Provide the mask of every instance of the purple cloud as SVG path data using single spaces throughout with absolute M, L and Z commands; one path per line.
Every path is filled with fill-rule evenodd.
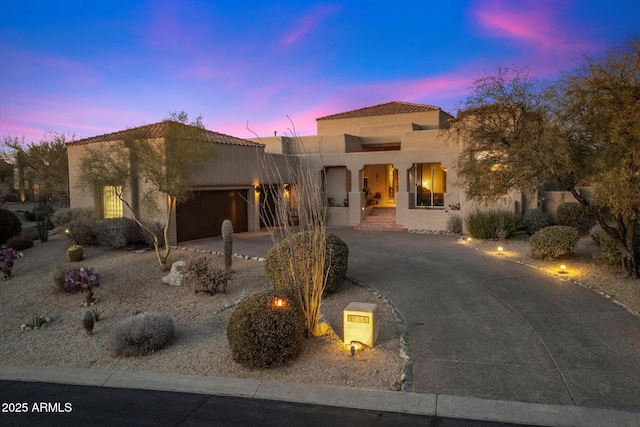
M 292 29 L 281 37 L 280 42 L 280 46 L 285 47 L 289 47 L 294 44 L 321 25 L 327 18 L 339 10 L 338 6 L 332 5 L 321 4 L 305 15 L 295 24 L 294 24 Z

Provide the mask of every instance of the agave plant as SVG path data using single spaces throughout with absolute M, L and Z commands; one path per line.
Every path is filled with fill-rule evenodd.
M 99 275 L 95 272 L 95 268 L 87 269 L 83 268 L 73 269 L 68 271 L 65 277 L 64 285 L 67 290 L 72 293 L 82 292 L 85 297 L 85 305 L 90 306 L 95 300 L 93 297 L 93 288 L 99 287 Z
M 15 260 L 21 258 L 24 254 L 10 247 L 4 247 L 0 252 L 0 262 L 2 262 L 2 267 L 1 269 L 4 274 L 3 280 L 7 280 L 11 278 L 12 268 Z

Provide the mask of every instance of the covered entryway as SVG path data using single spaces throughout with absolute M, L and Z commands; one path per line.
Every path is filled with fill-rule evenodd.
M 194 197 L 188 201 L 178 205 L 176 209 L 176 225 L 178 242 L 217 236 L 221 235 L 221 228 L 223 220 L 228 219 L 232 222 L 234 232 L 248 232 L 247 205 L 247 190 L 211 190 L 209 191 L 196 191 Z
M 387 207 L 396 207 L 396 194 L 399 190 L 398 185 L 398 171 L 390 164 L 383 164 L 381 165 L 366 165 L 362 172 L 362 188 L 368 189 L 367 196 L 367 205 L 379 205 Z

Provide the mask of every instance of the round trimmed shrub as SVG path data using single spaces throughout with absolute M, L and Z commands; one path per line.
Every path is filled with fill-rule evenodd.
M 20 234 L 11 238 L 6 241 L 6 246 L 12 248 L 17 251 L 22 251 L 22 250 L 30 248 L 34 246 L 33 239 L 25 234 Z
M 294 360 L 300 353 L 303 346 L 305 334 L 305 319 L 301 310 L 287 291 L 273 289 L 254 294 L 242 301 L 236 308 L 230 317 L 227 327 L 227 337 L 233 360 L 246 367 L 253 368 L 276 367 Z M 283 302 L 279 307 L 278 299 Z
M 551 226 L 542 229 L 535 233 L 530 239 L 531 253 L 534 258 L 547 259 L 554 259 L 570 255 L 575 254 L 576 246 L 580 236 L 576 228 L 568 226 Z
M 22 226 L 20 221 L 14 212 L 6 209 L 0 209 L 0 244 L 4 244 L 9 238 L 16 236 L 20 234 L 22 230 Z
M 133 316 L 126 319 L 111 332 L 109 339 L 110 350 L 114 356 L 141 356 L 149 354 L 167 346 L 173 341 L 175 332 L 173 322 L 170 316 L 164 313 L 150 311 L 141 313 Z
M 523 225 L 527 227 L 527 233 L 531 235 L 544 228 L 550 225 L 550 218 L 542 209 L 536 208 L 525 212 L 522 217 L 522 221 Z
M 580 203 L 565 202 L 558 205 L 557 211 L 558 221 L 559 225 L 574 227 L 582 234 L 586 231 L 590 220 L 588 209 Z
M 265 265 L 266 275 L 277 289 L 290 289 L 293 279 L 288 265 L 283 265 L 290 260 L 303 266 L 305 265 L 304 260 L 314 255 L 311 245 L 311 232 L 301 232 L 295 234 L 275 245 L 267 254 Z M 324 293 L 330 293 L 338 290 L 346 274 L 348 267 L 348 259 L 349 251 L 348 246 L 341 238 L 327 232 L 325 267 L 324 272 L 327 277 Z

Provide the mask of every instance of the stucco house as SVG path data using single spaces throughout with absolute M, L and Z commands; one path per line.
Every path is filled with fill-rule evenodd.
M 324 175 L 324 188 L 328 206 L 327 224 L 365 229 L 447 230 L 447 223 L 451 217 L 463 218 L 467 211 L 475 208 L 474 203 L 466 199 L 464 190 L 456 185 L 457 178 L 454 166 L 460 150 L 458 143 L 444 137 L 440 129 L 452 116 L 438 107 L 427 105 L 395 101 L 323 117 L 317 118 L 317 136 L 259 138 L 254 140 L 266 144 L 268 152 L 292 155 L 307 153 L 321 158 L 321 171 Z M 522 194 L 515 193 L 496 199 L 496 204 L 499 208 L 522 211 L 523 206 Z
M 214 145 L 215 156 L 202 170 L 196 171 L 189 177 L 193 184 L 194 196 L 191 200 L 177 205 L 174 211 L 169 236 L 170 243 L 220 235 L 221 224 L 224 219 L 231 219 L 235 232 L 256 231 L 260 229 L 259 200 L 259 186 L 260 178 L 258 160 L 265 155 L 263 144 L 203 129 L 189 127 L 188 137 Z M 168 122 L 162 122 L 83 139 L 67 143 L 70 175 L 70 207 L 75 208 L 92 208 L 97 218 L 132 217 L 131 213 L 114 194 L 113 188 L 100 188 L 88 193 L 79 183 L 80 170 L 79 165 L 86 153 L 86 148 L 95 144 L 112 144 L 121 143 L 134 135 L 143 135 L 155 142 L 161 143 L 167 138 Z M 140 215 L 141 220 L 149 222 L 158 221 L 164 224 L 165 218 L 161 212 L 145 211 L 142 201 L 150 186 L 141 177 L 134 177 L 130 188 L 125 189 L 123 196 Z M 283 156 L 272 156 L 274 164 L 281 165 Z M 167 203 L 158 195 L 157 205 L 163 206 Z M 172 126 L 188 126 L 172 122 Z
M 292 213 L 297 210 L 295 178 L 283 185 L 282 179 L 270 179 L 266 176 L 287 176 L 287 165 L 296 160 L 315 171 L 328 206 L 327 225 L 353 227 L 363 229 L 408 230 L 446 230 L 450 217 L 462 218 L 474 205 L 457 185 L 455 163 L 460 150 L 458 143 L 443 137 L 441 128 L 451 115 L 435 106 L 396 101 L 318 118 L 316 136 L 272 136 L 248 140 L 201 129 L 197 131 L 197 139 L 215 144 L 216 156 L 205 168 L 191 176 L 195 198 L 176 207 L 170 233 L 171 243 L 219 235 L 222 220 L 231 219 L 236 232 L 260 230 L 275 195 L 284 195 L 289 201 Z M 166 121 L 141 127 L 88 138 L 68 143 L 71 207 L 91 207 L 98 217 L 131 216 L 114 198 L 110 189 L 106 188 L 89 193 L 78 186 L 78 165 L 88 145 L 122 142 L 130 132 L 146 132 L 148 137 L 161 141 L 166 137 Z M 518 192 L 496 199 L 499 207 L 521 212 L 528 202 Z M 137 178 L 124 197 L 138 210 L 146 184 Z M 260 173 L 265 164 L 279 170 L 278 174 Z M 160 216 L 143 216 L 144 220 L 165 220 Z

